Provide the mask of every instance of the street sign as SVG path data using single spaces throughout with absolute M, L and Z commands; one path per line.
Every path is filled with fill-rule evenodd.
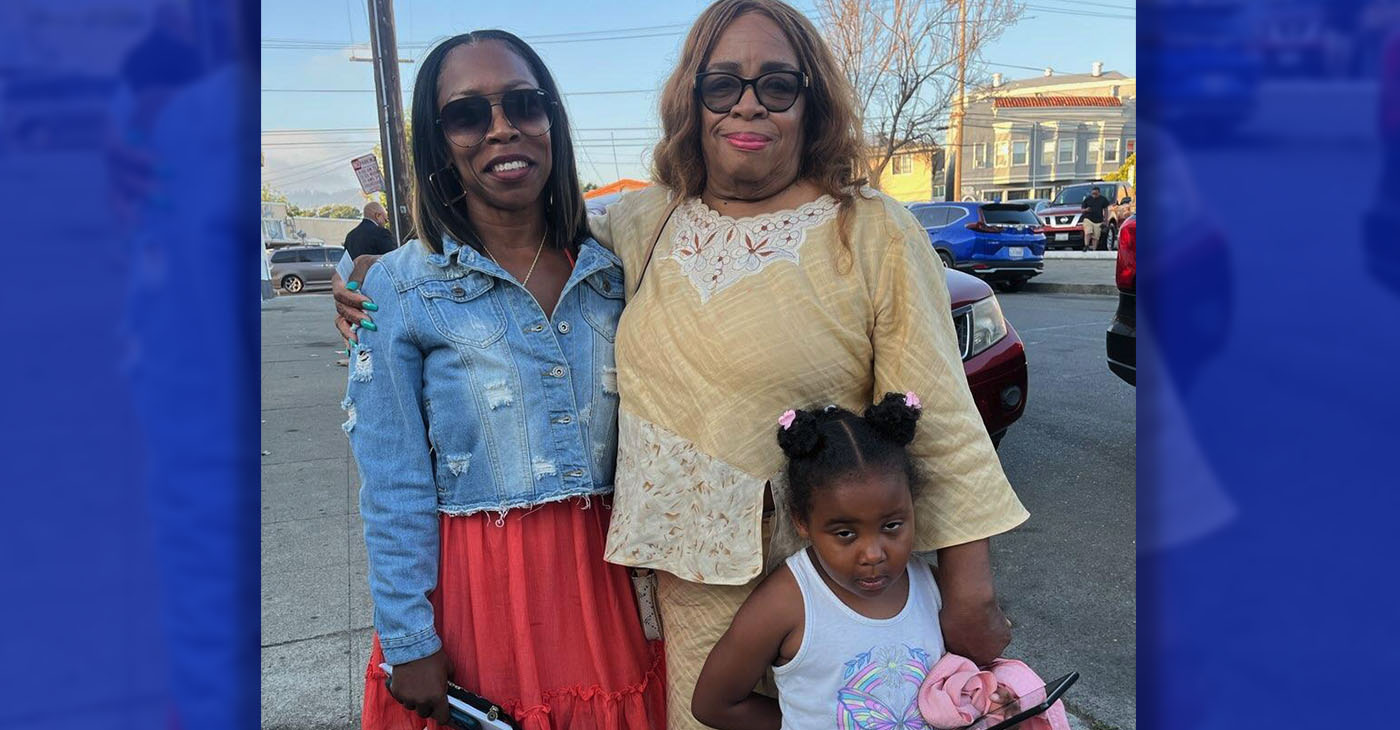
M 352 159 L 351 163 L 363 191 L 367 196 L 384 190 L 384 183 L 376 157 L 372 153 Z

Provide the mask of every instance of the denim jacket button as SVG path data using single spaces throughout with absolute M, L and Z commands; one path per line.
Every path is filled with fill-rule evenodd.
M 570 415 L 564 415 L 558 419 L 557 423 L 564 425 L 568 425 L 572 423 L 572 419 Z
M 461 287 L 454 287 L 451 291 L 454 296 L 460 297 L 465 295 L 465 290 Z
M 602 285 L 602 288 L 605 293 L 611 293 L 611 283 L 605 280 Z
M 571 329 L 571 325 L 566 321 L 561 321 L 558 325 L 558 331 L 562 334 L 568 334 Z
M 566 473 L 566 476 L 573 477 L 579 477 L 583 475 L 582 470 L 574 469 Z
M 562 378 L 565 373 L 565 369 L 561 366 L 556 366 L 550 370 L 550 375 L 557 378 Z

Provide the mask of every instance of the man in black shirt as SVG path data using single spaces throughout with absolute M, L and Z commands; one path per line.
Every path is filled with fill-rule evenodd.
M 345 249 L 352 259 L 359 256 L 368 254 L 381 255 L 389 253 L 397 247 L 394 235 L 384 227 L 388 221 L 387 213 L 383 206 L 377 202 L 368 202 L 363 209 L 364 220 L 347 234 L 344 244 Z
M 1100 193 L 1098 188 L 1093 188 L 1079 206 L 1083 213 L 1081 219 L 1084 224 L 1084 251 L 1091 251 L 1099 247 L 1099 238 L 1103 233 L 1103 213 L 1110 204 L 1108 199 Z
M 1089 196 L 1085 197 L 1081 204 L 1082 214 L 1082 224 L 1084 232 L 1084 251 L 1095 250 L 1103 228 L 1105 210 L 1111 203 L 1107 198 L 1101 195 L 1100 187 L 1093 187 L 1090 192 Z

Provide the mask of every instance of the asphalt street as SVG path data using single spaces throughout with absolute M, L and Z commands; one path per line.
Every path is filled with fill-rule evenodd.
M 1032 517 L 1019 528 L 991 542 L 1002 606 L 1014 625 L 1014 640 L 1006 655 L 1024 658 L 1046 679 L 1076 670 L 1082 677 L 1069 694 L 1069 707 L 1095 727 L 1136 728 L 1136 468 L 1135 389 L 1112 374 L 1105 365 L 1104 334 L 1116 306 L 1116 297 L 1019 293 L 998 295 L 1004 312 L 1026 344 L 1029 376 L 1026 412 L 1003 439 L 998 452 L 1008 477 Z
M 1008 655 L 1023 658 L 1047 678 L 1075 669 L 1084 676 L 1071 692 L 1074 730 L 1135 727 L 1134 562 L 1133 554 L 1134 470 L 1133 390 L 1108 372 L 1102 361 L 1102 333 L 1114 306 L 1108 297 L 1025 294 L 1000 294 L 1006 314 L 1026 342 L 1031 365 L 1028 410 L 1003 441 L 1000 454 L 1011 480 L 1032 515 L 1029 523 L 992 543 L 1003 602 L 1017 635 Z M 340 424 L 346 370 L 335 364 L 338 343 L 331 327 L 332 307 L 329 295 L 313 293 L 275 298 L 263 304 L 262 415 L 262 727 L 266 730 L 317 730 L 358 725 L 372 619 L 357 498 L 358 481 Z

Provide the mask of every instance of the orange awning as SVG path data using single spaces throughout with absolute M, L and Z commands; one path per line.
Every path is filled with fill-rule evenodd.
M 624 178 L 599 188 L 584 193 L 583 198 L 589 199 L 613 193 L 642 189 L 650 186 L 649 182 L 632 179 Z

